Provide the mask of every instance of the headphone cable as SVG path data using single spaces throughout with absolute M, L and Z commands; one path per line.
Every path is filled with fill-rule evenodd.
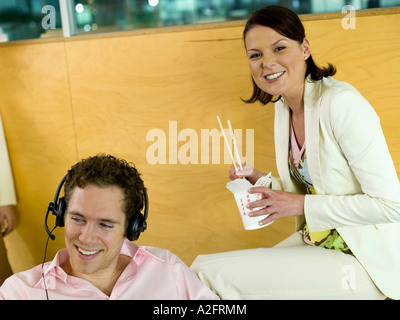
M 42 265 L 41 267 L 42 271 L 42 277 L 44 285 L 44 287 L 46 295 L 46 300 L 49 300 L 48 292 L 45 279 L 44 272 L 44 264 L 46 260 L 46 256 L 49 239 L 51 238 L 52 233 L 57 226 L 54 226 L 52 230 L 50 232 L 47 238 L 46 244 L 45 247 L 44 255 Z

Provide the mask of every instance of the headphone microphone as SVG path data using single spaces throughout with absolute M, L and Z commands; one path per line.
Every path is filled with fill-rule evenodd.
M 48 216 L 50 211 L 50 208 L 49 208 L 48 208 L 45 219 L 45 229 L 48 235 L 48 237 L 49 237 L 53 240 L 55 240 L 55 236 L 51 233 L 53 232 L 49 230 L 47 223 Z M 48 206 L 50 207 L 50 205 Z
M 47 241 L 46 242 L 43 260 L 41 268 L 42 270 L 42 275 L 45 292 L 47 301 L 49 299 L 48 292 L 44 272 L 44 264 L 46 260 L 46 255 L 49 238 L 55 241 L 55 237 L 52 233 L 56 227 L 60 225 L 60 217 L 62 217 L 62 226 L 64 225 L 63 221 L 63 217 L 65 209 L 65 202 L 64 197 L 59 200 L 59 195 L 62 187 L 66 179 L 66 176 L 64 176 L 59 185 L 55 194 L 54 198 L 54 202 L 49 203 L 45 218 L 45 229 L 48 235 Z M 49 230 L 47 222 L 48 216 L 51 211 L 56 217 L 56 223 L 52 230 Z
M 62 227 L 64 226 L 64 221 L 65 205 L 65 201 L 64 197 L 60 198 L 59 197 L 61 190 L 61 189 L 65 182 L 66 178 L 66 176 L 64 176 L 59 185 L 56 192 L 54 197 L 54 201 L 49 203 L 45 219 L 45 228 L 48 235 L 52 240 L 55 240 L 55 236 L 51 233 L 48 227 L 47 221 L 49 213 L 52 212 L 52 214 L 56 216 L 56 222 L 55 227 L 59 226 Z

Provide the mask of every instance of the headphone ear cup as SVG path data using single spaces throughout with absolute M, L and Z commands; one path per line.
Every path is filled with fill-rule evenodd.
M 56 216 L 56 226 L 60 227 L 64 227 L 64 218 L 66 207 L 66 205 L 64 197 L 63 197 L 61 198 L 60 198 L 57 204 L 54 209 L 54 213 Z
M 143 216 L 140 212 L 138 212 L 133 215 L 129 221 L 127 229 L 126 234 L 127 239 L 131 241 L 137 241 L 139 237 L 142 232 L 146 230 L 147 226 L 147 224 Z
M 144 195 L 144 206 L 143 211 L 143 215 L 140 210 L 136 211 L 129 220 L 126 232 L 126 238 L 131 241 L 135 241 L 139 239 L 140 234 L 146 230 L 147 228 L 147 224 L 146 220 L 147 220 L 149 204 L 148 201 L 148 197 L 146 189 L 144 187 L 143 191 Z

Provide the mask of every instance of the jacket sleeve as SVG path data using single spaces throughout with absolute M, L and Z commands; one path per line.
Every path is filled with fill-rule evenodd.
M 346 89 L 339 92 L 332 98 L 327 113 L 329 120 L 324 119 L 329 125 L 334 137 L 342 152 L 340 156 L 345 158 L 359 185 L 360 192 L 356 194 L 340 194 L 340 185 L 335 194 L 306 195 L 305 204 L 305 217 L 309 228 L 311 232 L 327 230 L 345 226 L 372 225 L 386 223 L 393 223 L 400 222 L 400 186 L 398 177 L 377 115 L 368 102 L 355 90 Z
M 0 206 L 8 205 L 12 205 L 16 204 L 16 198 L 12 173 L 9 158 L 8 152 L 2 124 L 1 117 L 0 118 Z

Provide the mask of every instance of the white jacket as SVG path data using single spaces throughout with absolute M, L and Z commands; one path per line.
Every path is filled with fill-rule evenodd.
M 330 77 L 314 82 L 308 77 L 305 84 L 304 101 L 305 135 L 308 171 L 317 195 L 305 195 L 304 216 L 296 216 L 296 230 L 300 229 L 306 220 L 310 232 L 337 229 L 340 234 L 376 285 L 387 296 L 394 299 L 400 299 L 400 183 L 380 125 L 378 116 L 370 105 L 353 86 L 347 83 L 336 80 Z M 289 106 L 283 101 L 278 101 L 275 105 L 275 146 L 277 167 L 280 179 L 273 179 L 272 188 L 299 193 L 300 189 L 291 178 L 288 167 L 289 127 Z
M 12 175 L 8 152 L 5 138 L 1 119 L 0 115 L 0 206 L 9 205 L 16 205 L 16 197 L 14 187 L 13 177 Z

